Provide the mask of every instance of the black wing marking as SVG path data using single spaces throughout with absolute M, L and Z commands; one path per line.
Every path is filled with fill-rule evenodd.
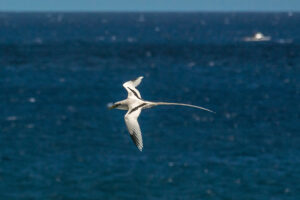
M 127 87 L 138 99 L 141 99 L 136 92 L 137 91 L 132 90 L 131 88 Z
M 142 146 L 141 142 L 143 141 L 139 141 L 141 140 L 137 137 L 137 133 L 133 131 L 132 135 L 131 133 L 130 136 L 136 146 L 140 149 L 141 144 Z
M 140 105 L 133 108 L 128 114 L 131 114 L 133 112 L 146 105 L 148 103 L 144 103 L 140 104 Z

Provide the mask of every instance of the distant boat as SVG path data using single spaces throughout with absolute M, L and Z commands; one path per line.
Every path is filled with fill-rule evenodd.
M 245 36 L 244 41 L 249 42 L 255 42 L 266 41 L 270 41 L 271 39 L 271 37 L 270 36 L 266 36 L 261 33 L 262 32 L 257 32 L 254 36 L 250 37 L 246 37 Z

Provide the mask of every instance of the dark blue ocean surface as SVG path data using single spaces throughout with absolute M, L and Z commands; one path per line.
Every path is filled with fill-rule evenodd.
M 106 199 L 176 199 L 293 200 L 300 199 L 300 13 L 261 14 L 257 13 L 190 13 L 34 13 L 0 13 L 0 199 L 10 200 L 49 199 L 83 200 Z M 139 119 L 144 138 L 144 150 L 140 153 L 131 140 L 123 119 L 125 111 L 107 109 L 107 104 L 126 98 L 127 94 L 122 84 L 141 75 L 145 77 L 139 88 L 145 100 L 191 103 L 215 110 L 216 114 L 185 107 L 159 107 L 143 111 Z M 271 37 L 271 41 L 259 42 L 246 42 L 243 38 L 253 36 L 257 31 Z

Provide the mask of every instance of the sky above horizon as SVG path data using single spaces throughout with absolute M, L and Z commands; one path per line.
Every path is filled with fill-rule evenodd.
M 0 11 L 300 11 L 300 0 L 150 0 L 108 0 L 28 0 L 24 1 L 18 0 L 0 0 Z

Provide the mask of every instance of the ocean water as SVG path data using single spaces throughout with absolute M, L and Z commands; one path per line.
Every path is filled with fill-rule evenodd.
M 11 200 L 43 199 L 68 200 L 120 199 L 157 199 L 290 200 L 300 199 L 300 13 L 89 13 L 0 13 L 0 199 Z M 124 111 L 107 109 L 107 104 L 124 99 L 128 96 L 121 84 L 142 75 L 146 77 L 138 88 L 145 100 L 191 103 L 215 110 L 214 114 L 191 108 L 167 106 L 144 110 L 139 118 L 144 140 L 144 150 L 140 153 L 131 140 L 124 122 Z M 253 36 L 257 31 L 271 37 L 271 41 L 259 42 L 246 42 L 243 38 Z

